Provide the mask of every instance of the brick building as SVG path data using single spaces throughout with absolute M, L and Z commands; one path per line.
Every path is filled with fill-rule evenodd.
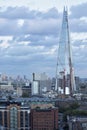
M 43 108 L 45 109 L 41 109 L 38 107 L 34 109 L 31 109 L 31 130 L 58 130 L 58 109 L 56 108 L 47 108 L 49 109 L 45 108 L 47 109 Z

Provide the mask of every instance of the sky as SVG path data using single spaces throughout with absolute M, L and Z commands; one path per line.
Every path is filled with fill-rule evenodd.
M 33 72 L 37 73 L 41 73 L 46 72 L 49 77 L 54 77 L 56 74 L 56 66 L 57 58 L 58 44 L 61 27 L 63 10 L 64 6 L 68 6 L 69 20 L 70 33 L 70 37 L 72 49 L 73 64 L 76 77 L 77 76 L 82 77 L 86 77 L 87 79 L 87 0 L 0 0 L 0 73 L 3 73 L 9 75 L 26 75 L 31 78 Z

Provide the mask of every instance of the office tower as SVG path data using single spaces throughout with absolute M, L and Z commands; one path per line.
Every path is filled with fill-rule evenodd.
M 62 26 L 60 37 L 59 44 L 58 55 L 57 60 L 56 75 L 56 83 L 55 90 L 59 92 L 57 93 L 64 94 L 68 94 L 72 95 L 74 93 L 75 89 L 75 84 L 74 75 L 72 61 L 71 46 L 69 32 L 68 18 L 68 14 L 67 9 L 68 8 L 64 7 L 63 17 Z
M 42 108 L 41 109 L 39 105 L 39 107 L 37 106 L 36 108 L 32 109 L 31 110 L 31 130 L 57 130 L 58 128 L 58 108 L 50 108 L 52 107 L 48 108 L 45 108 L 46 106 Z M 42 105 L 40 106 L 42 107 Z
M 51 79 L 47 76 L 45 72 L 43 73 L 33 73 L 33 77 L 32 90 L 32 95 L 37 94 L 38 96 L 38 94 L 42 95 L 42 93 L 50 90 L 51 88 Z

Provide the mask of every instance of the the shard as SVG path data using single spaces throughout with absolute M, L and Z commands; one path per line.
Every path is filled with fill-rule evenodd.
M 72 56 L 71 47 L 70 38 L 69 29 L 68 18 L 68 14 L 67 7 L 64 7 L 63 16 L 61 31 L 60 36 L 59 43 L 58 54 L 57 61 L 56 76 L 56 83 L 55 90 L 60 94 L 67 94 L 71 95 L 76 91 L 75 84 L 74 73 L 72 62 Z

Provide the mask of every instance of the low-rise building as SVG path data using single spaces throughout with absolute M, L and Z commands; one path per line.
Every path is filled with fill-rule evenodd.
M 40 107 L 40 104 L 39 106 L 35 107 L 37 108 L 31 109 L 31 130 L 58 130 L 58 108 L 53 108 L 50 106 L 47 108 L 46 106 Z
M 3 101 L 4 102 L 0 101 L 0 125 L 4 127 L 2 128 L 5 128 L 5 130 L 26 130 L 24 129 L 29 130 L 30 128 L 30 110 L 28 106 L 24 106 L 17 102 L 9 102 L 5 101 L 7 102 Z

